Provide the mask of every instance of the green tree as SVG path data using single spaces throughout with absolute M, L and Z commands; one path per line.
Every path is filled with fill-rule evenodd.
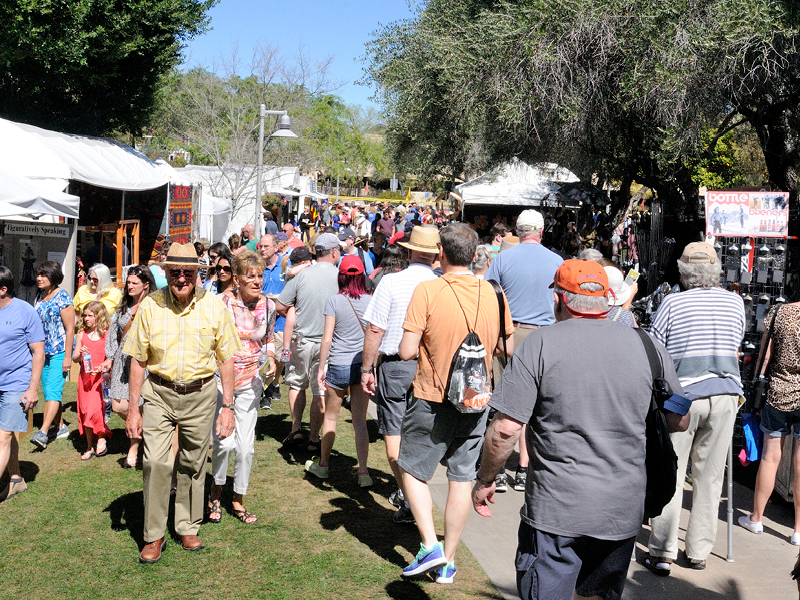
M 162 77 L 180 62 L 183 43 L 206 30 L 209 20 L 206 12 L 217 0 L 5 0 L 0 6 L 0 117 L 73 133 L 106 135 L 116 131 L 138 135 L 148 123 L 155 106 Z
M 375 85 L 376 97 L 388 113 L 387 134 L 393 157 L 409 170 L 448 177 L 474 174 L 516 155 L 527 162 L 556 161 L 568 167 L 585 180 L 595 176 L 602 182 L 618 182 L 625 191 L 635 181 L 659 192 L 679 213 L 696 209 L 697 186 L 689 165 L 713 155 L 721 136 L 748 124 L 756 134 L 773 185 L 796 194 L 797 126 L 800 94 L 799 9 L 797 3 L 778 0 L 701 0 L 673 3 L 656 0 L 520 0 L 430 0 L 410 19 L 380 28 L 368 46 L 365 82 Z M 623 197 L 617 209 L 623 210 L 628 200 Z

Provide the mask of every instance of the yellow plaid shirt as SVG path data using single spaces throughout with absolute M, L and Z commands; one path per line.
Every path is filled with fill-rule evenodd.
M 175 383 L 188 383 L 213 375 L 217 370 L 217 361 L 225 361 L 232 357 L 242 346 L 230 312 L 218 298 L 202 289 L 196 288 L 194 297 L 188 307 L 183 310 L 175 303 L 172 292 L 167 287 L 152 294 L 143 300 L 128 334 L 123 353 L 147 364 L 147 370 Z

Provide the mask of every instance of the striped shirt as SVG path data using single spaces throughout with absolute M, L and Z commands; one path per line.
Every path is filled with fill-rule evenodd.
M 148 371 L 172 382 L 188 383 L 213 375 L 217 370 L 217 361 L 226 361 L 243 348 L 230 313 L 218 297 L 199 288 L 195 288 L 195 294 L 188 306 L 183 310 L 175 303 L 171 290 L 164 288 L 143 299 L 127 338 L 122 352 L 141 362 L 146 362 Z
M 692 400 L 719 394 L 742 394 L 738 355 L 745 329 L 744 305 L 740 296 L 719 288 L 696 288 L 676 294 L 666 296 L 653 319 L 650 331 L 654 337 L 664 344 L 673 359 L 678 376 L 686 397 Z
M 381 279 L 364 314 L 364 320 L 385 331 L 378 350 L 383 354 L 388 355 L 397 354 L 403 333 L 403 324 L 410 301 L 414 291 L 419 283 L 437 278 L 430 266 L 419 264 L 411 264 L 408 268 L 397 273 L 388 274 Z

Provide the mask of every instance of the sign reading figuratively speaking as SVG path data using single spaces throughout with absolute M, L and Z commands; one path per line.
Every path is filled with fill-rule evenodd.
M 69 239 L 70 235 L 69 226 L 52 224 L 26 223 L 5 221 L 4 233 L 7 235 L 18 235 L 38 237 L 51 237 Z
M 788 192 L 708 191 L 705 198 L 706 214 L 706 234 L 714 236 L 773 237 L 787 238 L 788 210 Z

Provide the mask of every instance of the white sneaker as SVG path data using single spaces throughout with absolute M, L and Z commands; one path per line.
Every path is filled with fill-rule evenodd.
M 739 525 L 751 532 L 755 534 L 763 533 L 763 526 L 762 522 L 755 522 L 750 520 L 750 515 L 744 515 L 739 517 L 738 521 Z M 793 544 L 800 544 L 800 534 L 794 534 L 798 536 L 798 540 L 796 543 L 794 540 L 794 536 L 793 534 L 792 541 Z
M 794 545 L 800 545 L 800 532 L 794 532 L 791 537 L 791 544 Z

